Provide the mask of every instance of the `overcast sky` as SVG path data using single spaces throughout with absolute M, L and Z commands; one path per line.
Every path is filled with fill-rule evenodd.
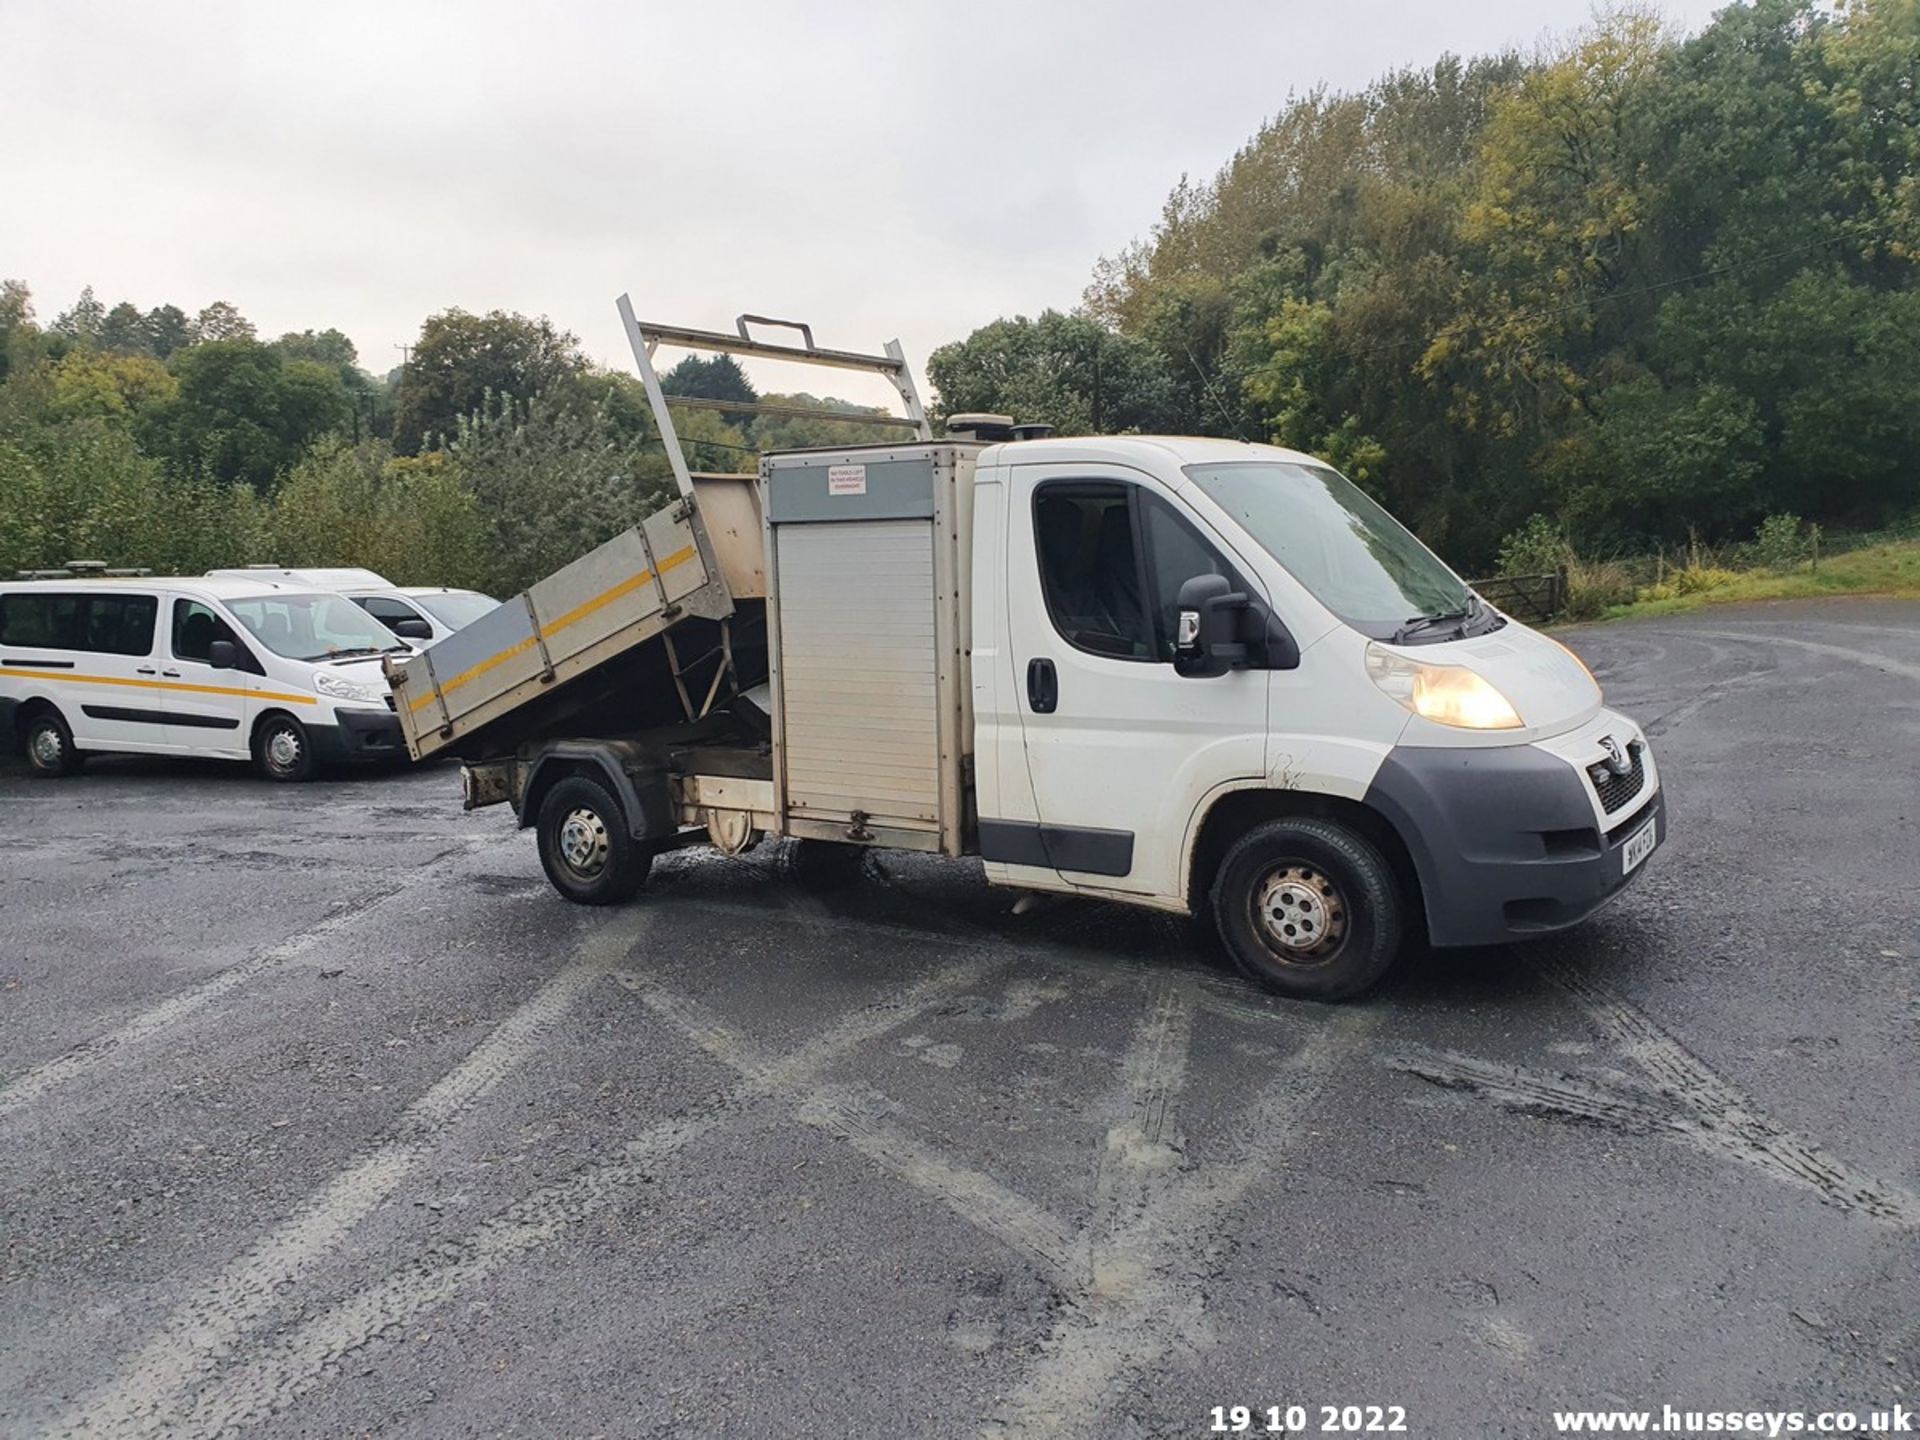
M 26 279 L 47 322 L 90 282 L 105 303 L 235 303 L 269 337 L 290 329 L 340 327 L 369 369 L 385 373 L 428 313 L 452 306 L 549 314 L 603 363 L 631 367 L 612 301 L 629 290 L 641 317 L 725 329 L 742 309 L 811 320 L 820 343 L 869 350 L 897 335 L 919 369 L 929 349 L 998 316 L 1075 305 L 1096 259 L 1146 232 L 1179 174 L 1211 175 L 1293 91 L 1357 87 L 1387 68 L 1537 42 L 1588 22 L 1590 0 L 1188 0 L 854 5 L 827 0 L 628 0 L 624 3 L 89 3 L 0 0 L 0 275 Z M 1715 8 L 1708 0 L 1665 0 L 1672 22 L 1693 29 Z M 811 382 L 854 396 L 861 377 L 816 371 Z

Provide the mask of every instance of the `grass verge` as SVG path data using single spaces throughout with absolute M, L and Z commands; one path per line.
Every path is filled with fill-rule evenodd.
M 1920 542 L 1902 541 L 1867 547 L 1821 560 L 1816 568 L 1801 566 L 1789 571 L 1715 572 L 1715 582 L 1685 592 L 1607 606 L 1601 618 L 1611 619 L 1674 614 L 1722 603 L 1868 594 L 1920 599 Z

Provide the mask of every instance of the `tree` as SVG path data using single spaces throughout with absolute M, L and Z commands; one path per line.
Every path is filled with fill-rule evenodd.
M 37 329 L 33 323 L 33 309 L 30 290 L 26 283 L 15 279 L 0 280 L 0 383 L 4 383 L 13 368 L 26 358 L 29 346 L 37 336 Z
M 158 359 L 167 360 L 177 351 L 194 342 L 192 325 L 185 313 L 177 306 L 168 304 L 156 307 L 147 313 L 144 324 L 147 351 Z
M 96 297 L 91 285 L 85 287 L 73 306 L 58 316 L 51 327 L 55 332 L 70 339 L 91 344 L 98 337 L 106 316 L 106 308 Z
M 576 336 L 556 328 L 544 315 L 536 319 L 497 310 L 479 316 L 455 308 L 427 318 L 396 387 L 394 437 L 397 450 L 411 455 L 433 440 L 451 435 L 460 417 L 479 411 L 491 396 L 525 401 L 588 368 Z
M 148 444 L 180 473 L 204 472 L 223 484 L 241 481 L 263 492 L 279 473 L 295 464 L 316 440 L 349 420 L 352 409 L 338 372 L 310 361 L 283 361 L 273 348 L 248 338 L 200 343 L 176 354 L 172 366 L 179 383 L 178 395 L 155 411 L 142 430 Z
M 646 516 L 672 491 L 664 453 L 623 438 L 602 410 L 579 408 L 549 395 L 524 402 L 497 400 L 460 419 L 446 448 L 487 525 L 485 589 L 502 595 L 522 588 Z M 697 451 L 688 457 L 698 467 Z
M 938 393 L 941 413 L 979 412 L 1006 413 L 1021 421 L 1047 423 L 1066 434 L 1165 431 L 1178 413 L 1177 394 L 1162 359 L 1143 343 L 1115 333 L 1093 320 L 1049 310 L 1032 320 L 1023 316 L 984 325 L 964 340 L 937 349 L 928 359 L 928 375 Z
M 203 308 L 192 321 L 191 334 L 195 343 L 204 343 L 255 339 L 255 326 L 242 315 L 234 305 L 225 301 L 215 301 Z
M 750 404 L 758 400 L 757 392 L 740 366 L 730 354 L 710 356 L 687 355 L 661 378 L 661 388 L 666 395 L 724 400 Z
M 96 342 L 101 349 L 123 353 L 150 353 L 144 316 L 138 307 L 123 300 L 107 311 L 101 323 Z

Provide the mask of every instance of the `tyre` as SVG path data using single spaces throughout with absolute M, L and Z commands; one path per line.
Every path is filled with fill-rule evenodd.
M 1268 989 L 1289 997 L 1332 1001 L 1355 997 L 1376 983 L 1398 957 L 1403 935 L 1403 906 L 1397 881 L 1386 859 L 1369 840 L 1339 822 L 1303 817 L 1268 821 L 1247 832 L 1226 854 L 1215 880 L 1211 903 L 1220 937 L 1242 972 Z
M 799 839 L 791 843 L 786 858 L 787 871 L 806 888 L 818 891 L 831 891 L 850 887 L 861 878 L 865 868 L 866 846 L 819 840 Z
M 50 707 L 37 712 L 26 721 L 21 734 L 30 767 L 36 775 L 53 778 L 71 775 L 79 770 L 84 762 L 84 755 L 76 749 L 70 729 L 60 714 Z
M 254 763 L 259 773 L 275 782 L 296 783 L 312 779 L 316 766 L 309 737 L 303 726 L 290 716 L 270 716 L 256 728 L 253 746 Z
M 576 775 L 559 780 L 543 800 L 536 823 L 538 847 L 543 867 L 553 886 L 568 900 L 587 905 L 611 905 L 630 899 L 643 884 L 651 868 L 652 853 L 631 836 L 622 808 L 612 793 L 597 779 Z

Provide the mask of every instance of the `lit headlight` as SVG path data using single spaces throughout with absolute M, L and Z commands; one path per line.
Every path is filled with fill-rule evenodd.
M 383 701 L 385 692 L 378 687 L 348 679 L 334 672 L 322 670 L 315 674 L 312 687 L 320 694 L 337 699 L 368 704 L 377 704 Z
M 1417 716 L 1445 725 L 1473 729 L 1508 729 L 1521 727 L 1523 722 L 1505 695 L 1474 671 L 1460 666 L 1428 664 L 1370 643 L 1366 653 L 1367 672 L 1379 688 Z

